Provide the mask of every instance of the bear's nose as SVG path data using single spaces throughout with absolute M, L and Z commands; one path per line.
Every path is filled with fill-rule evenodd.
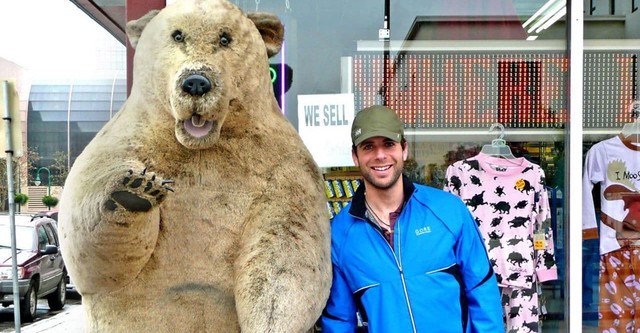
M 205 77 L 201 75 L 197 74 L 192 74 L 183 81 L 182 88 L 183 91 L 193 96 L 201 96 L 211 90 L 211 84 L 209 80 Z

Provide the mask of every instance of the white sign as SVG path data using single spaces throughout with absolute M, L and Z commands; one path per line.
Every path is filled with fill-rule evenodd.
M 325 94 L 323 95 L 298 95 L 298 128 L 300 136 L 311 153 L 319 167 L 331 167 L 350 166 L 354 165 L 351 155 L 351 149 L 352 143 L 350 133 L 354 115 L 354 94 Z

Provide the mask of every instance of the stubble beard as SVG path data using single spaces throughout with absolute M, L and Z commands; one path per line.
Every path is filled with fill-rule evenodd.
M 386 180 L 379 180 L 374 177 L 371 172 L 369 168 L 365 167 L 361 167 L 361 172 L 366 182 L 376 189 L 381 190 L 386 190 L 390 188 L 398 182 L 402 174 L 403 168 L 402 164 L 399 166 L 397 165 L 393 174 L 390 179 Z

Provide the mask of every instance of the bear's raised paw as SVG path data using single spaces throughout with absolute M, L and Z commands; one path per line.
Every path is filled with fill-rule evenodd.
M 105 204 L 106 209 L 114 211 L 120 207 L 126 211 L 135 212 L 146 212 L 163 201 L 168 191 L 174 191 L 171 187 L 167 185 L 173 183 L 173 180 L 163 179 L 152 173 L 147 173 L 146 168 L 137 174 L 131 169 L 123 176 L 120 188 L 113 191 Z

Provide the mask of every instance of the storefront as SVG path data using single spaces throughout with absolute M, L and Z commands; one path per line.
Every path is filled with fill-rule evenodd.
M 285 25 L 285 46 L 271 61 L 274 91 L 285 116 L 295 125 L 322 168 L 327 185 L 328 213 L 333 215 L 349 202 L 351 193 L 358 185 L 358 174 L 351 163 L 349 129 L 355 112 L 373 104 L 384 104 L 395 110 L 405 122 L 410 154 L 406 172 L 414 181 L 451 190 L 452 170 L 484 152 L 503 155 L 505 162 L 521 158 L 544 171 L 543 187 L 544 211 L 534 211 L 542 229 L 551 231 L 542 240 L 548 251 L 543 259 L 557 270 L 557 278 L 539 282 L 540 301 L 537 307 L 507 306 L 505 315 L 511 319 L 537 311 L 542 325 L 523 325 L 521 332 L 594 332 L 614 328 L 619 332 L 625 331 L 632 312 L 640 306 L 636 287 L 640 282 L 632 272 L 625 272 L 622 280 L 616 280 L 617 267 L 631 261 L 612 256 L 635 245 L 633 222 L 637 213 L 639 155 L 634 145 L 640 134 L 637 123 L 622 132 L 626 135 L 613 142 L 622 151 L 608 160 L 609 147 L 592 149 L 597 143 L 614 139 L 626 125 L 631 125 L 639 114 L 638 57 L 640 53 L 640 0 L 527 0 L 429 1 L 419 0 L 351 2 L 347 1 L 234 0 L 245 11 L 265 11 L 277 14 Z M 482 189 L 488 196 L 463 198 L 469 204 L 494 208 L 495 220 L 485 221 L 498 227 L 507 203 L 515 211 L 520 203 L 497 198 L 503 191 L 497 187 Z M 627 227 L 601 226 L 600 205 L 606 199 L 607 214 L 615 221 L 628 222 Z M 501 233 L 495 233 L 495 251 L 502 251 L 525 238 L 501 239 Z M 609 262 L 607 280 L 602 280 L 600 265 L 601 253 Z M 592 158 L 587 180 L 583 183 L 583 166 L 588 151 Z M 625 287 L 633 293 L 612 297 Z M 598 328 L 600 315 L 610 326 Z M 138 3 L 134 12 L 145 12 Z M 630 142 L 624 151 L 622 141 Z M 537 235 L 530 234 L 532 245 Z
M 638 57 L 640 50 L 640 14 L 634 1 L 587 1 L 580 3 L 557 1 L 382 1 L 365 5 L 335 1 L 309 4 L 265 0 L 253 2 L 236 1 L 245 10 L 262 10 L 276 12 L 286 25 L 286 47 L 273 64 L 285 63 L 294 70 L 292 82 L 281 103 L 285 114 L 297 127 L 325 172 L 330 214 L 335 214 L 349 201 L 350 193 L 357 185 L 358 174 L 350 165 L 349 121 L 356 111 L 373 104 L 384 104 L 395 110 L 405 122 L 410 151 L 406 172 L 414 181 L 441 188 L 446 186 L 448 170 L 488 149 L 495 139 L 502 139 L 514 157 L 521 157 L 544 170 L 548 214 L 544 225 L 552 231 L 549 240 L 558 274 L 556 279 L 540 282 L 540 308 L 506 307 L 506 316 L 512 319 L 528 311 L 539 311 L 542 332 L 571 331 L 597 332 L 599 313 L 610 319 L 608 328 L 615 328 L 635 306 L 631 299 L 622 297 L 618 305 L 605 291 L 600 295 L 600 239 L 586 230 L 584 242 L 581 224 L 583 211 L 598 214 L 600 192 L 594 191 L 594 205 L 583 199 L 582 170 L 584 156 L 595 143 L 615 137 L 626 124 L 633 122 L 638 112 L 633 103 L 638 100 Z M 619 171 L 630 181 L 620 182 L 630 192 L 635 192 L 632 164 L 638 165 L 640 155 L 631 150 L 625 152 L 628 165 Z M 503 246 L 489 251 L 506 251 L 509 243 L 517 240 L 494 240 Z M 500 203 L 480 198 L 480 204 L 495 205 Z M 617 199 L 627 210 L 634 203 Z M 588 181 L 583 191 L 592 193 Z M 487 188 L 486 193 L 499 191 Z

